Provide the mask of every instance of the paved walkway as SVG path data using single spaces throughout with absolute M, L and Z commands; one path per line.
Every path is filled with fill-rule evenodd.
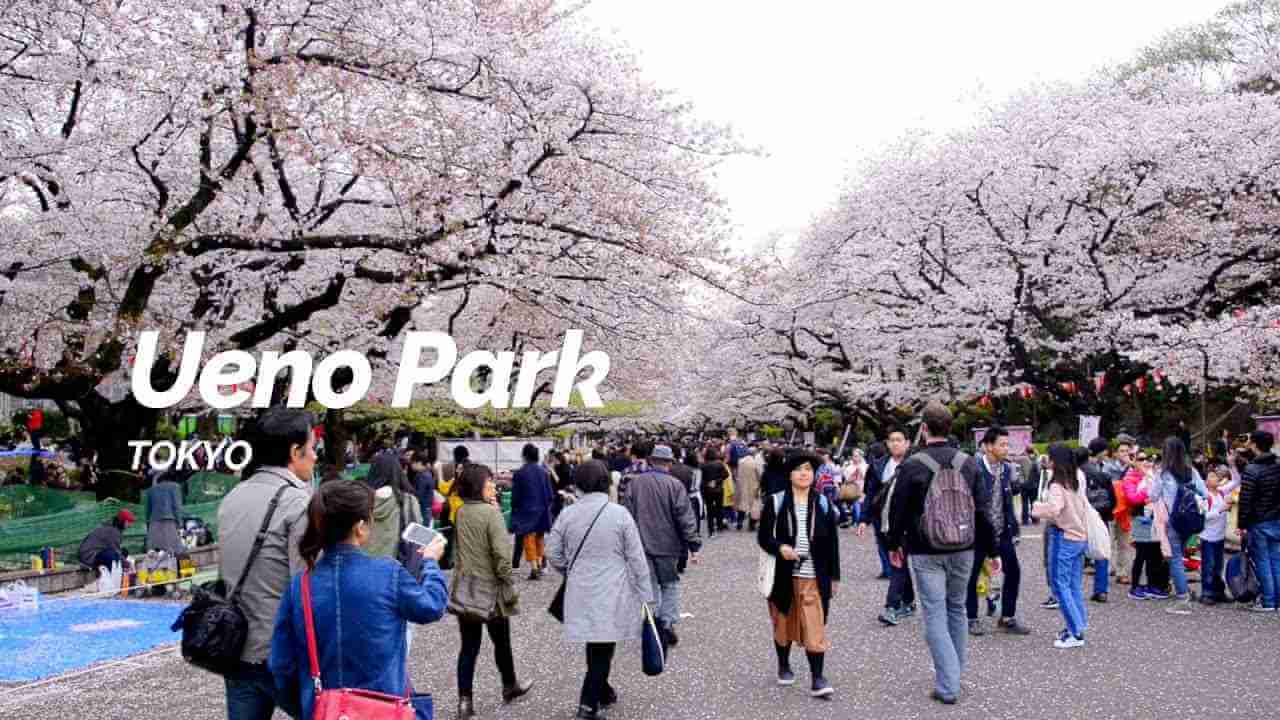
M 681 641 L 668 672 L 655 680 L 641 675 L 637 648 L 623 647 L 615 662 L 614 682 L 623 699 L 613 718 L 655 720 L 676 718 L 791 719 L 1032 718 L 1258 718 L 1274 714 L 1280 703 L 1280 619 L 1226 607 L 1199 609 L 1190 618 L 1166 614 L 1161 603 L 1130 601 L 1117 591 L 1106 606 L 1090 605 L 1089 646 L 1062 652 L 1050 647 L 1062 616 L 1036 607 L 1045 595 L 1039 537 L 1027 537 L 1020 552 L 1024 566 L 1023 617 L 1036 633 L 1024 638 L 996 635 L 973 639 L 961 704 L 946 709 L 928 700 L 932 674 L 918 618 L 889 629 L 875 620 L 886 586 L 873 578 L 878 569 L 871 539 L 843 535 L 844 588 L 833 609 L 830 630 L 834 645 L 826 670 L 838 692 L 829 703 L 808 698 L 802 652 L 793 656 L 801 682 L 786 690 L 773 685 L 774 659 L 764 601 L 754 593 L 755 545 L 749 535 L 730 533 L 713 539 L 701 563 L 686 576 Z M 135 658 L 88 674 L 31 688 L 0 689 L 0 717 L 33 720 L 172 718 L 214 720 L 225 717 L 221 680 L 188 667 L 170 651 Z M 476 682 L 481 717 L 541 720 L 572 717 L 585 664 L 581 649 L 563 643 L 558 625 L 544 611 L 556 584 L 550 577 L 536 584 L 520 579 L 525 613 L 514 621 L 517 670 L 538 683 L 531 698 L 503 708 L 487 639 Z M 452 718 L 456 696 L 453 684 L 458 638 L 455 620 L 419 629 L 413 647 L 415 684 L 436 692 L 438 719 Z

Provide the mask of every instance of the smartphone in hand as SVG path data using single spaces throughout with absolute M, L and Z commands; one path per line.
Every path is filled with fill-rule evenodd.
M 447 542 L 443 535 L 432 529 L 417 523 L 409 523 L 406 527 L 402 535 L 402 539 L 408 542 L 424 547 L 429 546 L 436 538 L 440 538 L 441 542 Z

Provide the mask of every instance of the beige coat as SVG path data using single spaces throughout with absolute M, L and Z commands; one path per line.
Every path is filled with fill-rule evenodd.
M 739 460 L 735 487 L 734 506 L 737 511 L 744 512 L 750 512 L 753 504 L 760 496 L 761 479 L 763 467 L 757 455 L 750 455 Z

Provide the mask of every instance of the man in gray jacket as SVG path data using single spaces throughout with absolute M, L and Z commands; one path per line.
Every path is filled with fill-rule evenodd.
M 690 553 L 690 563 L 696 563 L 701 544 L 687 489 L 670 471 L 675 460 L 671 447 L 660 445 L 654 448 L 649 458 L 649 470 L 632 477 L 625 498 L 625 506 L 636 522 L 649 566 L 658 626 L 666 646 L 674 646 L 679 642 L 673 628 L 679 619 L 679 564 L 686 550 Z
M 311 414 L 299 409 L 271 408 L 262 414 L 251 429 L 249 438 L 253 453 L 247 476 L 222 499 L 218 512 L 221 552 L 220 573 L 231 593 L 240 578 L 273 499 L 280 493 L 258 554 L 243 581 L 239 604 L 248 621 L 248 633 L 239 668 L 225 677 L 228 720 L 269 720 L 277 706 L 296 718 L 300 712 L 297 698 L 279 698 L 267 662 L 274 623 L 281 597 L 294 575 L 306 568 L 297 547 L 307 525 L 307 509 L 310 499 L 310 481 L 316 460 Z

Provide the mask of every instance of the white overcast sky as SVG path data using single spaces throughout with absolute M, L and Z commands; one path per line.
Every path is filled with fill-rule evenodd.
M 784 3 L 732 0 L 595 0 L 585 9 L 588 19 L 635 51 L 648 78 L 694 102 L 699 117 L 730 123 L 748 144 L 765 149 L 767 157 L 733 159 L 722 166 L 717 181 L 739 228 L 742 250 L 756 245 L 775 232 L 790 236 L 834 200 L 850 166 L 912 127 L 947 131 L 970 123 L 983 103 L 1001 100 L 1033 82 L 1083 80 L 1099 67 L 1130 59 L 1135 51 L 1170 29 L 1210 19 L 1226 0 L 977 0 L 919 0 L 907 3 L 799 0 Z

